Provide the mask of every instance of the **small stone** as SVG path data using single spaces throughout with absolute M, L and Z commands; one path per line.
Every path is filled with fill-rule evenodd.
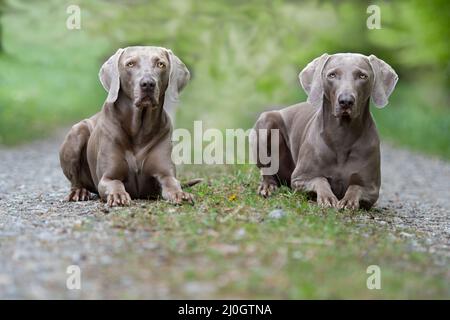
M 274 219 L 279 219 L 285 216 L 286 216 L 286 214 L 284 210 L 280 209 L 276 209 L 272 211 L 271 211 L 268 216 L 269 218 Z
M 404 237 L 409 238 L 413 236 L 412 234 L 405 232 L 401 232 L 400 235 Z
M 77 227 L 81 227 L 83 225 L 83 221 L 81 220 L 77 220 L 74 222 L 74 226 Z
M 242 228 L 238 229 L 235 233 L 235 238 L 237 239 L 241 239 L 245 237 L 246 231 L 244 228 Z
M 196 295 L 200 294 L 205 295 L 210 294 L 215 292 L 216 290 L 215 286 L 211 283 L 191 282 L 187 282 L 189 283 L 184 284 L 183 288 L 185 293 L 192 295 Z

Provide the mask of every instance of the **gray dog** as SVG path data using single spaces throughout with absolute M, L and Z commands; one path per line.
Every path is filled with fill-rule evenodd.
M 296 190 L 316 194 L 319 206 L 350 209 L 369 208 L 378 200 L 380 184 L 380 142 L 375 124 L 369 109 L 370 97 L 376 106 L 382 108 L 388 103 L 388 99 L 396 84 L 398 77 L 394 70 L 387 64 L 373 55 L 368 57 L 360 54 L 345 53 L 331 55 L 325 54 L 309 63 L 299 75 L 300 83 L 308 95 L 308 101 L 276 111 L 269 111 L 261 114 L 255 125 L 256 133 L 260 129 L 268 129 L 264 135 L 257 135 L 251 143 L 255 155 L 262 147 L 269 155 L 268 142 L 271 138 L 270 129 L 279 129 L 279 168 L 277 174 L 264 174 L 265 165 L 257 157 L 257 166 L 261 169 L 262 179 L 258 191 L 261 196 L 268 197 L 282 183 Z
M 179 182 L 176 178 L 175 167 L 171 159 L 172 145 L 171 141 L 172 125 L 166 109 L 172 111 L 180 92 L 185 86 L 190 77 L 190 73 L 182 62 L 170 50 L 159 47 L 129 47 L 117 51 L 101 68 L 99 76 L 102 84 L 108 91 L 108 95 L 101 111 L 93 116 L 74 125 L 66 137 L 60 149 L 60 163 L 66 177 L 70 180 L 72 187 L 67 200 L 72 201 L 89 200 L 89 192 L 98 193 L 110 206 L 129 205 L 131 198 L 154 198 L 160 195 L 165 199 L 176 204 L 186 201 L 193 201 L 192 195 L 183 191 Z

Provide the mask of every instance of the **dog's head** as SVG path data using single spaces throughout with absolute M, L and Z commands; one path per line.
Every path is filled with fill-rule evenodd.
M 190 77 L 190 74 L 184 63 L 169 50 L 161 47 L 141 46 L 120 49 L 104 63 L 100 70 L 99 75 L 100 80 L 106 91 L 108 91 L 107 103 L 114 103 L 117 99 L 120 91 L 133 101 L 134 105 L 139 108 L 158 108 L 164 101 L 164 107 L 168 104 L 175 104 L 178 100 L 178 95 L 185 86 Z
M 324 98 L 330 102 L 332 112 L 335 117 L 351 119 L 358 117 L 370 97 L 376 106 L 380 108 L 384 107 L 388 102 L 388 98 L 392 92 L 398 79 L 398 77 L 394 70 L 386 63 L 373 55 L 368 57 L 360 54 L 346 53 L 330 55 L 325 54 L 315 59 L 305 67 L 299 75 L 300 83 L 308 95 L 308 102 L 314 105 L 322 107 Z

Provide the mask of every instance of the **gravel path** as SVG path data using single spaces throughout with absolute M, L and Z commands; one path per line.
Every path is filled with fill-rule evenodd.
M 102 268 L 121 268 L 120 262 L 113 258 L 115 254 L 129 250 L 142 251 L 144 235 L 134 232 L 123 236 L 102 218 L 104 207 L 99 201 L 93 201 L 67 204 L 61 201 L 68 191 L 68 184 L 60 168 L 58 158 L 58 147 L 61 136 L 12 149 L 0 149 L 0 298 L 115 298 L 119 295 L 103 277 L 83 283 L 83 290 L 66 290 L 67 266 L 80 263 L 98 267 L 94 270 L 83 269 L 83 272 L 101 272 Z M 404 236 L 419 240 L 437 257 L 447 259 L 450 255 L 450 164 L 388 146 L 382 146 L 382 168 L 383 180 L 378 213 L 373 214 L 375 221 L 396 228 L 405 228 Z M 149 298 L 167 298 L 167 292 L 158 286 L 150 288 L 137 285 L 130 285 L 126 275 L 117 275 L 116 281 L 129 288 L 127 294 Z M 83 232 L 79 230 L 88 216 L 92 232 Z
M 386 222 L 391 223 L 398 228 L 409 228 L 422 234 L 430 252 L 437 253 L 446 258 L 450 258 L 450 164 L 441 160 L 424 156 L 390 146 L 384 145 L 382 149 L 382 185 L 378 207 L 384 209 L 383 214 L 386 218 Z M 413 236 L 404 231 L 406 237 Z

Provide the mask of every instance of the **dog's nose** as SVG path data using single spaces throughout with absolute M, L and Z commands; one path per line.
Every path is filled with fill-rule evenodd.
M 156 85 L 156 83 L 153 79 L 146 77 L 145 77 L 140 81 L 140 85 L 141 89 L 145 89 L 146 90 L 150 89 L 154 89 Z
M 344 94 L 339 95 L 338 100 L 339 105 L 343 108 L 351 108 L 354 104 L 355 103 L 355 99 L 353 95 L 351 94 L 344 93 Z

